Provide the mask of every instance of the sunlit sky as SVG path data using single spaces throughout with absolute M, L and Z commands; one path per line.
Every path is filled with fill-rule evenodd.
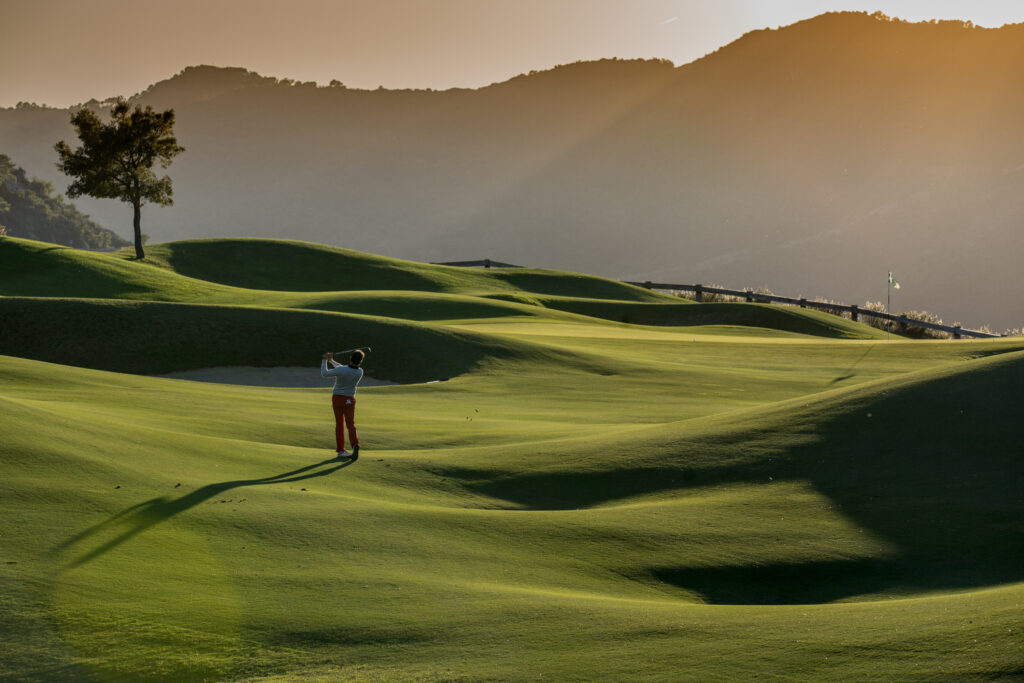
M 0 106 L 12 106 L 19 100 L 62 107 L 94 98 L 133 94 L 192 65 L 241 66 L 267 75 L 325 84 L 334 78 L 353 88 L 418 88 L 479 87 L 524 72 L 576 61 L 612 57 L 659 57 L 683 65 L 753 30 L 789 24 L 830 10 L 876 11 L 909 20 L 960 19 L 991 27 L 1024 21 L 1024 0 L 874 0 L 870 2 L 827 0 L 409 0 L 170 0 L 160 2 L 146 0 L 0 0 Z

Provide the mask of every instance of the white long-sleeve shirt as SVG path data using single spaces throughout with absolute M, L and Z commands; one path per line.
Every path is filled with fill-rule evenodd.
M 321 373 L 323 377 L 335 377 L 335 385 L 333 389 L 333 394 L 351 397 L 355 396 L 357 386 L 363 375 L 363 370 L 360 368 L 354 368 L 348 365 L 341 365 L 337 364 L 332 368 L 328 369 L 326 359 L 322 359 Z

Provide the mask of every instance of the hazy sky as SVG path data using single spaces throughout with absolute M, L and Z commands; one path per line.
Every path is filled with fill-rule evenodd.
M 241 66 L 267 75 L 325 84 L 335 78 L 352 87 L 478 87 L 528 71 L 584 59 L 608 57 L 661 57 L 682 65 L 756 29 L 784 25 L 831 10 L 877 10 L 909 20 L 957 18 L 988 27 L 1024 21 L 1024 0 L 655 0 L 286 0 L 0 0 L 0 107 L 26 101 L 59 106 L 137 92 L 192 65 Z

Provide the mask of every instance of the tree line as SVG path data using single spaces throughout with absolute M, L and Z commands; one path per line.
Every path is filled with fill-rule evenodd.
M 0 234 L 66 245 L 83 249 L 110 249 L 123 247 L 130 244 L 113 232 L 104 228 L 81 212 L 60 194 L 54 194 L 54 186 L 50 183 L 30 176 L 7 155 L 0 153 Z

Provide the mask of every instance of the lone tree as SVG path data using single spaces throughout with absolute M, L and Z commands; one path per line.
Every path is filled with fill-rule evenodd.
M 141 206 L 146 201 L 163 206 L 171 205 L 173 192 L 170 176 L 157 177 L 152 169 L 157 160 L 166 169 L 174 156 L 184 151 L 173 135 L 174 111 L 154 112 L 150 105 L 143 109 L 137 105 L 133 111 L 125 98 L 118 98 L 113 106 L 110 124 L 104 124 L 92 110 L 82 109 L 72 115 L 71 121 L 82 143 L 80 148 L 73 150 L 62 140 L 54 146 L 59 156 L 58 169 L 75 179 L 68 188 L 67 195 L 72 198 L 87 195 L 99 198 L 114 198 L 132 204 L 134 211 L 134 238 L 136 257 L 144 260 L 141 227 Z

